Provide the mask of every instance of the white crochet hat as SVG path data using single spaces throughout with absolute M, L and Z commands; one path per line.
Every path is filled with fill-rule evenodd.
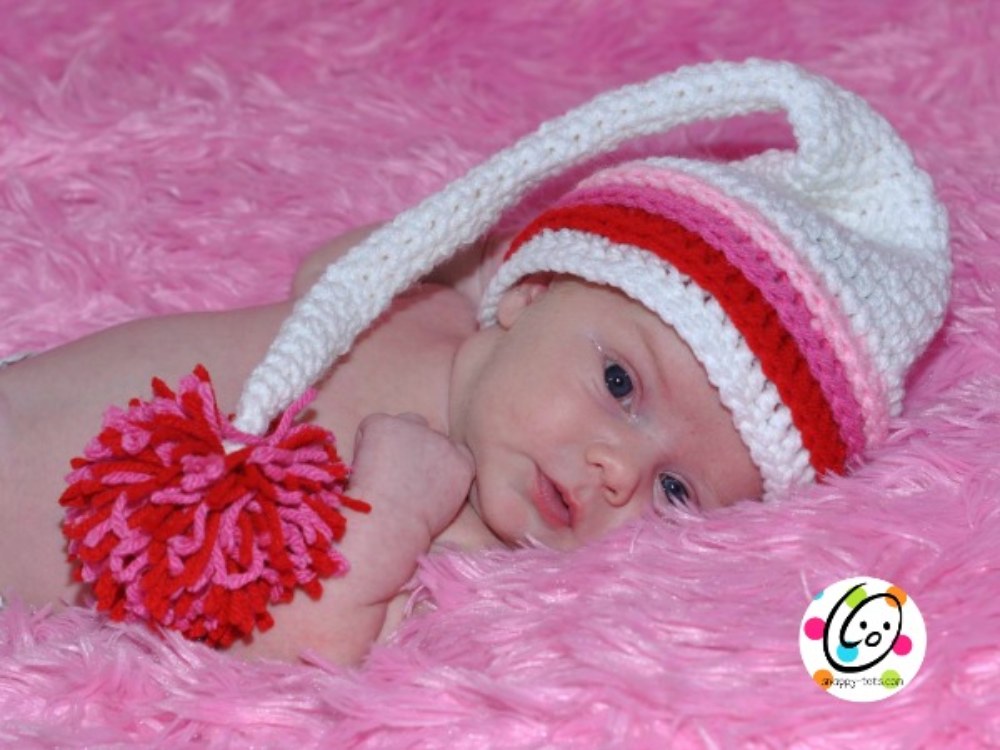
M 541 271 L 566 273 L 616 287 L 658 314 L 684 338 L 707 372 L 764 478 L 765 496 L 829 472 L 842 472 L 853 457 L 885 436 L 889 416 L 899 411 L 905 374 L 941 323 L 948 294 L 950 271 L 946 214 L 934 196 L 931 182 L 891 126 L 858 97 L 788 63 L 754 60 L 696 65 L 603 95 L 551 122 L 387 224 L 332 266 L 297 306 L 245 386 L 235 426 L 256 435 L 264 432 L 272 418 L 313 384 L 391 302 L 398 293 L 493 226 L 502 214 L 542 181 L 634 137 L 659 133 L 681 124 L 759 112 L 786 111 L 798 146 L 794 151 L 773 150 L 739 161 L 720 163 L 668 157 L 627 163 L 593 174 L 521 233 L 486 293 L 481 318 L 490 323 L 500 294 L 526 275 Z

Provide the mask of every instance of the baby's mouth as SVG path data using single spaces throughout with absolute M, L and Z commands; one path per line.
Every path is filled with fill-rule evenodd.
M 546 475 L 539 469 L 536 473 L 535 481 L 532 489 L 531 498 L 534 505 L 544 523 L 552 529 L 561 529 L 571 527 L 573 522 L 573 514 L 571 505 L 567 502 L 564 492 Z

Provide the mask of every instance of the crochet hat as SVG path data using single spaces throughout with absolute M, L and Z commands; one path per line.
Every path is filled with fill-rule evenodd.
M 764 479 L 765 496 L 848 466 L 852 458 L 884 437 L 889 417 L 899 410 L 905 373 L 940 325 L 948 295 L 950 268 L 946 217 L 929 180 L 891 126 L 858 97 L 788 63 L 754 61 L 696 65 L 601 96 L 542 127 L 386 225 L 330 267 L 297 306 L 244 388 L 235 426 L 256 435 L 325 372 L 398 293 L 493 226 L 503 212 L 541 182 L 624 141 L 695 121 L 774 111 L 786 112 L 798 146 L 725 163 L 664 157 L 628 163 L 595 173 L 529 225 L 517 238 L 486 293 L 481 318 L 489 323 L 501 293 L 527 274 L 543 271 L 566 273 L 620 289 L 672 325 L 704 367 Z

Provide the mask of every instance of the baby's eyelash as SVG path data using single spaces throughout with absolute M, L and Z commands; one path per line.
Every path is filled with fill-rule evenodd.
M 639 381 L 625 365 L 614 359 L 604 356 L 603 373 L 604 387 L 614 400 L 618 402 L 630 415 L 639 390 Z
M 611 397 L 630 418 L 634 418 L 636 414 L 636 408 L 642 393 L 642 385 L 636 373 L 625 361 L 614 353 L 608 351 L 597 339 L 592 339 L 592 343 L 599 357 L 601 376 L 601 389 Z
M 658 485 L 664 499 L 671 505 L 675 507 L 686 507 L 690 505 L 693 499 L 691 492 L 684 480 L 679 477 L 675 474 L 668 472 L 663 472 L 658 475 Z

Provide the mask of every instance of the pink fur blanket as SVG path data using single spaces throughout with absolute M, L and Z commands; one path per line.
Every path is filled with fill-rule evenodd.
M 422 1 L 226 0 L 174 3 L 140 0 L 0 0 L 0 355 L 46 348 L 135 316 L 252 304 L 283 297 L 297 262 L 316 244 L 353 225 L 393 215 L 542 121 L 607 88 L 699 60 L 788 57 L 866 96 L 900 130 L 934 178 L 951 213 L 957 274 L 947 326 L 913 375 L 911 393 L 891 440 L 859 473 L 773 505 L 745 504 L 714 516 L 628 529 L 574 555 L 538 551 L 430 558 L 420 570 L 424 610 L 356 671 L 312 661 L 297 665 L 245 664 L 203 647 L 104 621 L 84 609 L 31 612 L 15 601 L 0 614 L 0 744 L 18 747 L 740 747 L 1000 747 L 1000 139 L 1000 5 L 991 0 L 879 2 L 839 0 Z M 797 631 L 812 594 L 839 579 L 865 574 L 893 581 L 919 603 L 928 633 L 924 667 L 901 693 L 878 703 L 849 704 L 816 688 L 800 660 Z M 751 122 L 725 132 L 738 149 L 757 137 Z

